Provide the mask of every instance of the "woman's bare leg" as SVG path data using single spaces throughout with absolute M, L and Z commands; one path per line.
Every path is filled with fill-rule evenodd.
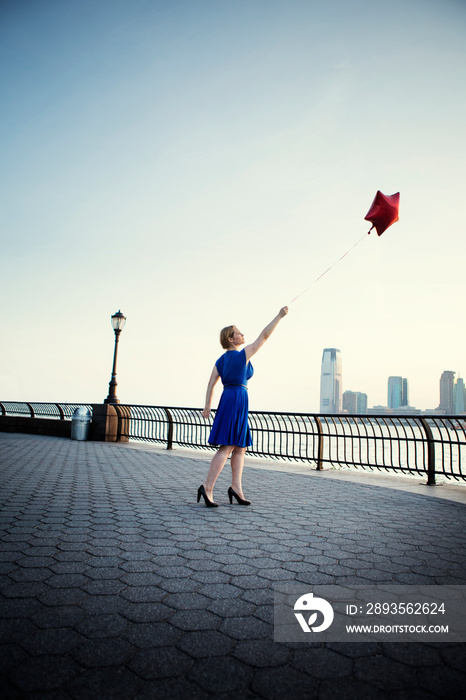
M 224 466 L 229 455 L 233 448 L 232 446 L 221 446 L 212 459 L 207 477 L 204 483 L 204 487 L 207 495 L 210 500 L 213 500 L 213 489 L 216 481 Z
M 242 474 L 243 472 L 246 447 L 235 447 L 231 459 L 232 481 L 232 488 L 240 498 L 244 499 L 244 495 L 242 489 Z

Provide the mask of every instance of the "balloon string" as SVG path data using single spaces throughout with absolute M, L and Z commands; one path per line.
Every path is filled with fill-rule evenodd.
M 349 249 L 334 263 L 322 273 L 314 280 L 313 284 L 317 283 L 322 277 L 334 267 L 360 243 L 368 236 L 365 234 Z M 296 296 L 295 298 L 291 300 L 290 304 L 292 303 L 310 289 L 312 285 L 310 285 Z

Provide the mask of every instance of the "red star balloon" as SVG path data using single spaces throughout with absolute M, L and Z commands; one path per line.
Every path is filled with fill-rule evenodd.
M 395 222 L 399 220 L 399 204 L 400 194 L 399 192 L 392 195 L 385 195 L 378 190 L 368 213 L 364 218 L 372 223 L 372 226 L 368 233 L 375 227 L 378 235 L 381 236 L 384 231 Z

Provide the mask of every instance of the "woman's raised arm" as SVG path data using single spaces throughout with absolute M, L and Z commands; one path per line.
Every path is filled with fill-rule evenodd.
M 252 344 L 245 346 L 246 361 L 249 361 L 253 355 L 254 356 L 267 340 L 270 336 L 280 321 L 288 312 L 288 307 L 285 306 L 281 308 L 277 315 L 262 331 L 256 340 Z

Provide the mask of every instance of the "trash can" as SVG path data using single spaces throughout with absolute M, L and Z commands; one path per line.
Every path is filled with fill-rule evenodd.
M 91 416 L 90 410 L 84 407 L 79 407 L 73 412 L 71 431 L 71 439 L 83 441 L 88 439 Z

